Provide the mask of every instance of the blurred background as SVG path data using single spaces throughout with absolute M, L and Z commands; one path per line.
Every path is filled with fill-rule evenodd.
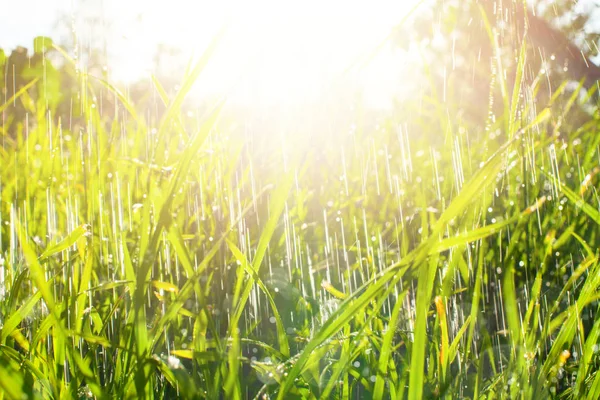
M 409 90 L 411 68 L 407 68 L 411 60 L 419 57 L 418 53 L 408 53 L 388 45 L 394 29 L 416 6 L 424 10 L 434 2 L 413 0 L 346 3 L 341 1 L 320 2 L 316 1 L 288 4 L 270 0 L 252 2 L 232 1 L 218 2 L 176 1 L 58 0 L 53 1 L 33 0 L 25 2 L 6 1 L 0 16 L 0 47 L 8 53 L 20 46 L 31 47 L 34 37 L 45 36 L 77 54 L 83 64 L 112 80 L 129 85 L 154 75 L 167 87 L 174 86 L 179 82 L 188 62 L 202 54 L 209 42 L 223 26 L 228 26 L 223 41 L 192 94 L 197 97 L 228 92 L 231 101 L 247 105 L 275 105 L 283 101 L 292 103 L 313 102 L 331 92 L 332 86 L 343 87 L 348 91 L 362 91 L 369 104 L 377 108 L 391 107 L 393 97 Z
M 287 4 L 271 0 L 253 1 L 198 2 L 189 0 L 160 1 L 66 0 L 17 2 L 4 0 L 0 17 L 0 61 L 15 52 L 11 67 L 4 64 L 5 101 L 11 90 L 11 75 L 19 76 L 18 56 L 32 55 L 34 38 L 43 36 L 65 49 L 85 72 L 119 85 L 133 96 L 141 96 L 153 75 L 169 91 L 176 91 L 188 66 L 202 54 L 212 39 L 225 29 L 221 42 L 189 96 L 197 104 L 210 98 L 226 95 L 230 104 L 266 109 L 357 101 L 366 108 L 388 111 L 402 106 L 394 103 L 431 95 L 432 83 L 445 102 L 458 102 L 459 112 L 473 113 L 472 107 L 488 101 L 490 57 L 493 51 L 479 8 L 485 11 L 499 37 L 506 70 L 510 72 L 523 24 L 510 10 L 522 8 L 517 2 L 482 0 L 463 1 L 443 0 L 378 0 L 373 2 L 309 1 L 296 4 Z M 546 43 L 533 43 L 527 72 L 531 82 L 542 71 L 556 73 L 559 82 L 564 76 L 578 81 L 581 74 L 569 76 L 584 59 L 572 59 L 570 67 L 564 63 L 567 57 L 557 57 L 568 40 L 593 63 L 597 60 L 597 42 L 600 25 L 597 3 L 592 0 L 575 1 L 529 1 L 531 32 L 541 23 L 549 26 L 562 36 L 557 38 L 550 34 Z M 55 65 L 60 66 L 65 58 L 55 57 Z M 477 99 L 464 96 L 466 92 L 475 92 Z M 555 67 L 541 66 L 551 62 Z

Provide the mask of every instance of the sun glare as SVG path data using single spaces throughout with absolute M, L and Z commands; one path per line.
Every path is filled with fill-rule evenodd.
M 237 75 L 241 76 L 239 88 L 233 88 L 234 101 L 269 106 L 279 104 L 316 104 L 338 82 L 368 88 L 371 98 L 381 100 L 390 98 L 389 89 L 396 86 L 402 62 L 386 47 L 365 65 L 355 65 L 381 44 L 398 22 L 409 9 L 410 2 L 381 2 L 377 5 L 353 6 L 340 1 L 333 1 L 322 4 L 316 1 L 300 3 L 293 8 L 274 1 L 264 1 L 256 4 L 233 7 L 235 11 L 228 15 L 231 20 L 229 31 L 214 62 L 203 80 L 209 87 L 198 84 L 198 90 L 219 90 L 218 86 L 225 84 Z
M 326 2 L 310 1 L 292 4 L 270 0 L 254 2 L 232 1 L 224 3 L 201 3 L 183 0 L 175 0 L 167 3 L 157 2 L 144 3 L 144 7 L 137 7 L 136 1 L 127 3 L 127 8 L 144 10 L 121 34 L 113 39 L 122 45 L 115 53 L 111 65 L 115 79 L 135 80 L 143 70 L 147 74 L 154 72 L 150 59 L 152 47 L 165 43 L 183 50 L 183 58 L 198 57 L 205 49 L 209 41 L 225 23 L 228 27 L 218 49 L 195 87 L 194 95 L 229 93 L 230 101 L 246 105 L 263 106 L 316 103 L 337 82 L 363 89 L 374 107 L 385 107 L 401 85 L 402 58 L 385 46 L 369 63 L 356 63 L 362 60 L 381 44 L 407 12 L 416 4 L 417 0 L 363 2 L 357 5 L 338 0 Z M 116 2 L 107 2 L 105 11 L 108 16 L 118 12 Z
M 174 65 L 164 49 L 176 49 L 180 60 L 189 60 L 200 55 L 217 32 L 228 22 L 228 30 L 192 94 L 198 96 L 228 92 L 231 101 L 248 105 L 298 104 L 315 103 L 336 83 L 362 90 L 366 99 L 376 107 L 388 106 L 392 95 L 401 89 L 403 59 L 385 46 L 367 63 L 357 63 L 379 46 L 408 12 L 423 0 L 378 0 L 367 2 L 322 1 L 282 2 L 273 0 L 209 2 L 189 0 L 171 0 L 167 2 L 155 0 L 111 0 L 89 1 L 59 0 L 48 2 L 44 0 L 32 0 L 27 2 L 9 2 L 4 11 L 11 15 L 22 15 L 35 8 L 35 31 L 7 20 L 4 27 L 7 35 L 0 39 L 0 45 L 8 48 L 30 42 L 32 34 L 56 37 L 56 21 L 61 19 L 64 29 L 71 24 L 82 48 L 93 46 L 106 49 L 107 67 L 112 81 L 133 82 L 158 72 L 156 66 L 161 63 L 167 74 L 181 73 L 182 65 Z M 58 36 L 71 37 L 71 32 L 65 30 Z

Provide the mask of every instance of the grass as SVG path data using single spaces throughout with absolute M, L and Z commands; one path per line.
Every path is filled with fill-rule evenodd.
M 154 79 L 154 92 L 167 111 L 159 115 L 142 109 L 109 83 L 79 73 L 81 95 L 73 101 L 73 115 L 55 116 L 45 97 L 45 79 L 34 80 L 0 108 L 8 117 L 17 100 L 28 109 L 28 126 L 18 121 L 2 128 L 0 204 L 0 398 L 398 398 L 599 398 L 600 392 L 598 345 L 600 326 L 596 315 L 600 277 L 598 254 L 600 211 L 596 189 L 600 138 L 596 110 L 590 121 L 560 136 L 555 134 L 556 122 L 569 121 L 570 109 L 585 100 L 561 85 L 548 107 L 537 111 L 519 96 L 526 59 L 525 46 L 519 53 L 516 85 L 511 92 L 501 79 L 504 113 L 483 127 L 455 118 L 454 103 L 431 96 L 406 104 L 404 113 L 372 114 L 357 102 L 353 112 L 342 118 L 325 117 L 323 125 L 298 124 L 289 136 L 268 136 L 271 121 L 254 128 L 220 99 L 201 113 L 184 113 L 184 99 L 217 45 L 216 41 L 186 76 L 177 94 L 170 94 Z M 100 110 L 115 109 L 111 118 Z M 27 93 L 37 87 L 37 98 Z

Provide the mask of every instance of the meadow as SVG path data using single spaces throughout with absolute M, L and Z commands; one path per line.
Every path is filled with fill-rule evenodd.
M 74 96 L 64 96 L 60 79 L 36 70 L 0 107 L 3 117 L 0 153 L 0 399 L 45 398 L 187 398 L 191 399 L 396 398 L 600 398 L 600 320 L 597 316 L 600 283 L 598 171 L 600 135 L 595 90 L 564 81 L 543 105 L 531 100 L 539 87 L 524 82 L 525 52 L 519 53 L 514 83 L 491 75 L 500 97 L 486 97 L 481 105 L 492 114 L 479 124 L 464 118 L 448 98 L 461 81 L 448 81 L 448 94 L 436 93 L 434 85 L 393 111 L 369 111 L 358 97 L 326 108 L 303 106 L 250 116 L 229 106 L 225 97 L 193 110 L 184 101 L 218 45 L 216 40 L 187 72 L 177 91 L 168 90 L 155 78 L 147 96 L 154 111 L 141 107 L 122 89 L 80 67 L 73 67 Z M 66 65 L 79 65 L 64 49 L 51 45 Z

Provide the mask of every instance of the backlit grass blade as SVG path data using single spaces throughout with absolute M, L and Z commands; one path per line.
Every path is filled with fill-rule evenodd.
M 252 269 L 258 274 L 262 265 L 267 248 L 275 232 L 276 227 L 284 210 L 288 195 L 294 181 L 292 173 L 288 173 L 285 178 L 271 194 L 269 203 L 270 205 L 270 213 L 269 218 L 263 227 L 252 262 Z M 230 320 L 229 336 L 233 339 L 234 346 L 239 342 L 238 333 L 238 323 L 250 295 L 254 281 L 251 277 L 244 282 L 240 292 L 235 293 L 233 298 L 236 305 Z M 229 351 L 229 369 L 230 373 L 225 382 L 225 391 L 227 395 L 233 395 L 238 377 L 239 363 L 238 355 L 233 351 Z
M 33 295 L 15 312 L 8 318 L 4 322 L 1 329 L 0 334 L 0 343 L 5 343 L 7 337 L 11 334 L 13 330 L 17 328 L 21 321 L 29 315 L 37 303 L 42 297 L 42 292 L 40 291 Z
M 267 288 L 259 277 L 257 273 L 253 268 L 239 248 L 231 241 L 227 240 L 227 244 L 236 259 L 241 263 L 241 267 L 245 269 L 249 279 L 255 280 L 255 282 L 263 292 L 267 298 L 274 316 L 278 334 L 279 346 L 279 350 L 282 356 L 287 359 L 290 355 L 290 351 L 286 331 L 274 300 Z
M 597 319 L 594 324 L 586 339 L 583 349 L 582 359 L 581 359 L 578 370 L 577 377 L 573 390 L 573 394 L 575 397 L 582 396 L 586 391 L 585 384 L 585 380 L 588 375 L 588 371 L 593 357 L 595 348 L 597 348 L 598 339 L 600 338 L 600 319 Z
M 167 106 L 169 105 L 170 101 L 169 97 L 163 86 L 161 85 L 159 81 L 153 73 L 152 77 L 152 81 L 164 105 Z
M 516 74 L 512 91 L 512 97 L 510 103 L 509 126 L 507 134 L 508 139 L 511 140 L 517 132 L 517 111 L 520 104 L 520 97 L 522 93 L 522 86 L 526 63 L 527 53 L 527 41 L 523 39 L 520 49 L 517 61 Z M 499 71 L 502 75 L 502 70 Z
M 503 65 L 502 51 L 498 42 L 498 37 L 494 28 L 489 20 L 483 5 L 478 4 L 482 21 L 490 43 L 494 52 L 493 61 L 495 61 L 496 67 L 496 71 L 495 75 L 498 80 L 498 84 L 500 88 L 504 109 L 504 129 L 507 134 L 508 139 L 512 140 L 510 128 L 510 121 L 511 116 L 506 114 L 510 113 L 511 107 L 506 80 L 504 73 L 505 69 Z
M 229 26 L 225 25 L 221 27 L 221 28 L 213 38 L 200 58 L 196 63 L 191 71 L 185 76 L 183 81 L 179 90 L 169 105 L 162 119 L 159 129 L 158 136 L 160 139 L 164 139 L 165 132 L 173 118 L 180 112 L 185 98 L 200 75 L 212 57 Z
M 361 310 L 382 292 L 387 285 L 393 286 L 399 281 L 402 275 L 393 271 L 389 271 L 377 280 L 372 282 L 367 286 L 363 286 L 363 291 L 359 297 L 355 291 L 355 296 L 349 297 L 343 302 L 338 310 L 330 316 L 330 317 L 303 350 L 300 356 L 284 380 L 279 391 L 278 399 L 284 399 L 287 393 L 291 388 L 295 379 L 303 370 L 307 362 L 311 356 L 311 352 L 321 345 L 341 329 L 351 319 L 355 317 L 355 314 Z
M 228 229 L 219 239 L 215 241 L 196 269 L 193 276 L 189 278 L 187 282 L 180 288 L 179 293 L 169 306 L 163 316 L 159 319 L 154 328 L 155 333 L 151 346 L 152 350 L 157 344 L 164 328 L 168 324 L 174 319 L 184 304 L 190 297 L 197 283 L 205 272 L 209 264 L 217 253 L 229 233 Z M 232 226 L 235 226 L 250 210 L 252 206 L 247 206 L 240 214 Z M 259 193 L 261 196 L 264 192 Z
M 452 363 L 456 357 L 458 351 L 459 345 L 465 333 L 469 327 L 472 321 L 471 316 L 469 316 L 456 334 L 453 340 L 448 349 L 448 363 Z M 469 344 L 467 342 L 467 347 Z
M 561 357 L 565 358 L 565 351 L 570 345 L 574 337 L 577 330 L 577 320 L 579 314 L 584 307 L 592 301 L 592 297 L 600 285 L 600 274 L 598 274 L 599 264 L 595 263 L 590 272 L 589 278 L 584 283 L 576 302 L 569 308 L 569 312 L 566 320 L 562 323 L 558 334 L 553 342 L 549 352 L 541 370 L 542 378 L 552 378 L 551 373 L 556 372 L 555 367 L 562 361 Z M 543 380 L 539 382 L 542 384 Z
M 515 284 L 515 269 L 513 266 L 509 266 L 505 272 L 502 286 L 503 292 L 502 294 L 504 299 L 505 314 L 508 322 L 508 327 L 510 331 L 510 339 L 515 347 L 520 344 L 521 336 L 521 326 L 519 318 L 519 311 L 517 303 L 517 298 Z
M 135 314 L 136 338 L 134 342 L 137 350 L 138 363 L 147 356 L 146 352 L 148 351 L 150 344 L 147 333 L 145 309 L 144 307 L 146 290 L 145 285 L 150 269 L 153 264 L 157 254 L 156 253 L 161 235 L 164 228 L 168 228 L 172 219 L 170 214 L 175 192 L 179 187 L 185 175 L 189 172 L 189 168 L 192 158 L 198 151 L 219 116 L 220 107 L 218 107 L 204 124 L 193 139 L 191 144 L 185 151 L 177 166 L 177 169 L 161 206 L 157 225 L 154 230 L 147 248 L 143 255 L 140 269 L 137 273 L 137 278 L 135 300 Z M 146 377 L 148 370 L 145 372 L 138 372 L 136 380 L 138 393 L 143 388 L 148 389 Z
M 89 231 L 87 225 L 80 225 L 72 231 L 69 235 L 59 242 L 55 244 L 50 246 L 44 251 L 40 257 L 39 256 L 40 261 L 43 261 L 50 257 L 67 249 L 72 246 L 84 235 Z
M 570 189 L 564 185 L 560 185 L 560 188 L 565 197 L 571 201 L 576 207 L 580 209 L 594 221 L 598 224 L 600 224 L 600 212 L 596 209 L 591 206 L 587 203 L 578 195 Z
M 4 111 L 15 102 L 15 100 L 25 93 L 28 90 L 34 85 L 36 84 L 39 79 L 40 78 L 35 78 L 29 82 L 21 88 L 3 104 L 1 105 L 0 106 L 0 113 Z
M 440 333 L 440 355 L 441 377 L 442 382 L 446 381 L 446 377 L 449 361 L 449 348 L 448 325 L 444 301 L 441 296 L 436 296 L 434 300 L 434 305 L 435 303 L 437 313 L 437 317 L 439 321 Z
M 358 330 L 351 334 L 349 325 L 344 328 L 345 337 L 353 336 L 354 340 L 349 342 L 348 340 L 341 340 L 342 354 L 338 364 L 332 366 L 332 370 L 331 379 L 323 392 L 324 398 L 329 396 L 334 387 L 334 383 L 338 380 L 340 375 L 346 371 L 351 375 L 356 376 L 354 372 L 354 366 L 349 365 L 349 360 L 358 356 L 361 348 L 366 348 L 370 345 L 374 345 L 377 350 L 381 351 L 376 344 L 377 340 L 372 340 L 369 337 L 372 332 L 371 327 L 374 321 L 377 321 L 378 313 L 383 304 L 387 300 L 391 293 L 397 289 L 395 281 L 394 284 L 390 284 L 385 291 L 377 300 L 372 302 L 372 306 L 363 313 L 369 316 L 361 323 L 359 323 Z M 371 395 L 373 392 L 372 385 L 366 381 L 362 381 L 364 387 Z M 346 397 L 350 394 L 346 384 L 342 391 Z M 319 363 L 320 357 L 311 354 L 315 364 Z M 309 371 L 311 362 L 309 358 L 305 368 Z
M 34 251 L 30 246 L 27 238 L 21 226 L 19 224 L 18 229 L 19 238 L 24 255 L 29 267 L 30 272 L 30 276 L 37 288 L 51 313 L 58 319 L 58 315 L 55 314 L 55 309 L 56 305 L 52 291 L 47 281 L 46 282 L 44 267 L 40 265 Z
M 447 223 L 461 214 L 471 203 L 475 199 L 479 196 L 483 188 L 494 183 L 505 161 L 502 155 L 510 148 L 516 137 L 504 144 L 504 145 L 488 159 L 482 167 L 470 178 L 468 182 L 464 184 L 461 191 L 452 201 L 446 210 L 442 214 L 432 229 L 431 237 L 434 238 L 445 228 Z
M 398 296 L 388 323 L 388 328 L 384 336 L 380 355 L 378 365 L 376 380 L 373 392 L 373 399 L 382 399 L 384 395 L 384 388 L 386 380 L 389 380 L 388 373 L 388 369 L 390 358 L 392 354 L 392 344 L 396 331 L 396 327 L 407 291 L 405 291 Z M 390 382 L 390 386 L 393 386 L 393 382 Z
M 428 263 L 420 266 L 418 273 L 416 309 L 416 317 L 414 331 L 414 339 L 411 350 L 410 373 L 408 395 L 408 400 L 417 400 L 423 397 L 423 388 L 425 380 L 425 373 L 424 368 L 426 355 L 427 335 L 427 324 L 428 314 L 431 298 L 431 292 L 429 291 L 430 283 L 430 270 L 433 266 Z
M 140 120 L 137 114 L 135 107 L 127 97 L 116 87 L 104 79 L 88 74 L 87 76 L 97 81 L 111 92 L 118 98 L 121 103 L 125 108 L 129 114 L 133 117 L 134 121 L 139 122 Z

